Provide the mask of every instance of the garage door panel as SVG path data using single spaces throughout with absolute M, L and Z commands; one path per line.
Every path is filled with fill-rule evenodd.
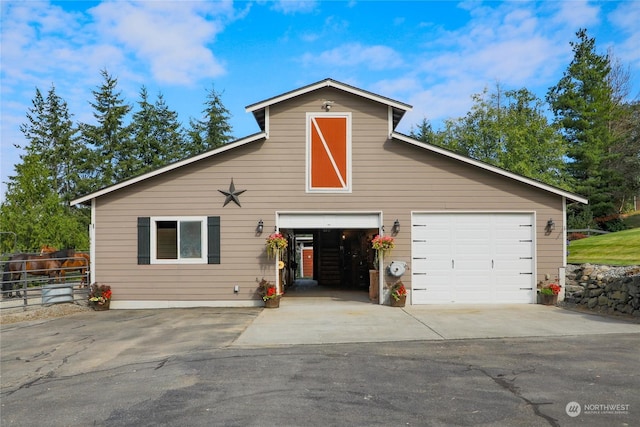
M 532 247 L 531 242 L 527 244 L 509 245 L 500 246 L 495 248 L 494 253 L 494 258 L 502 259 L 516 257 L 518 258 L 523 257 L 532 257 L 533 255 Z
M 531 260 L 515 259 L 505 259 L 503 260 L 496 260 L 494 263 L 496 275 L 502 274 L 499 272 L 504 272 L 503 274 L 507 275 L 511 275 L 523 273 L 533 273 L 533 268 Z
M 413 259 L 413 304 L 454 303 L 533 303 L 535 296 L 533 272 L 535 268 L 533 214 L 494 213 L 488 214 L 437 214 L 413 214 L 413 224 L 422 224 L 413 228 L 413 240 L 419 237 L 425 241 L 412 243 L 413 256 L 420 259 Z M 422 275 L 419 280 L 416 275 Z
M 460 272 L 456 270 L 456 275 L 452 285 L 452 289 L 454 293 L 454 302 L 461 303 L 477 302 L 480 303 L 490 301 L 492 300 L 492 292 L 490 276 L 485 272 L 478 270 L 474 271 L 470 270 Z
M 420 273 L 412 275 L 412 304 L 428 304 L 433 301 L 451 302 L 451 274 L 444 272 L 440 274 L 433 274 L 428 276 Z
M 527 274 L 513 275 L 500 274 L 496 275 L 497 279 L 494 286 L 496 289 L 500 289 L 504 290 L 508 289 L 523 290 L 529 290 L 533 289 L 531 282 L 531 275 Z
M 478 259 L 458 259 L 453 263 L 453 268 L 456 273 L 467 275 L 470 274 L 474 274 L 485 275 L 490 274 L 491 270 L 491 261 L 487 259 L 481 259 L 479 256 Z

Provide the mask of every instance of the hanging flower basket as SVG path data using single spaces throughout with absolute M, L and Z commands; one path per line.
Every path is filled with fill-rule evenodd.
M 372 241 L 372 247 L 375 252 L 374 265 L 376 269 L 379 262 L 380 256 L 385 256 L 391 253 L 391 252 L 395 247 L 395 239 L 390 236 L 386 236 L 376 235 Z
M 277 255 L 282 256 L 283 251 L 288 245 L 287 239 L 279 232 L 275 232 L 270 235 L 266 240 L 266 244 L 267 254 L 269 258 L 275 258 Z

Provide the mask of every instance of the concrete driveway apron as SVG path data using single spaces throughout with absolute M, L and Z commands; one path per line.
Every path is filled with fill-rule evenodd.
M 278 309 L 264 309 L 231 346 L 266 346 L 335 343 L 344 343 L 491 338 L 540 337 L 604 334 L 640 333 L 640 324 L 625 320 L 572 311 L 558 307 L 531 304 L 509 305 L 446 305 L 408 306 L 401 308 L 372 304 L 365 301 L 341 296 L 336 296 L 283 297 Z

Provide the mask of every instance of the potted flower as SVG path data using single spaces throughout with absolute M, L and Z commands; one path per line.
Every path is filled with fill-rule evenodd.
M 267 253 L 268 257 L 274 258 L 277 254 L 281 256 L 283 251 L 288 245 L 287 239 L 279 232 L 274 232 L 266 239 L 266 243 Z
M 89 304 L 93 307 L 94 310 L 99 311 L 108 310 L 110 306 L 110 302 L 112 295 L 111 289 L 109 285 L 99 285 L 95 283 L 90 286 L 89 300 Z
M 375 252 L 374 262 L 374 266 L 377 270 L 380 255 L 384 256 L 390 254 L 391 250 L 395 248 L 395 242 L 393 237 L 389 236 L 382 236 L 378 234 L 373 238 L 372 243 L 372 247 Z
M 393 307 L 404 307 L 406 303 L 407 292 L 406 288 L 402 282 L 398 282 L 391 287 L 391 294 L 390 305 Z
M 276 287 L 273 283 L 269 282 L 263 278 L 258 287 L 258 291 L 262 298 L 265 303 L 265 308 L 278 308 L 281 296 L 277 291 Z
M 551 284 L 544 286 L 540 288 L 539 292 L 541 299 L 541 303 L 544 305 L 555 305 L 558 299 L 558 295 L 561 289 L 559 285 L 555 283 L 551 283 Z

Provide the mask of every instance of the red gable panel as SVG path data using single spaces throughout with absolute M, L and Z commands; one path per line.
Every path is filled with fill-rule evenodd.
M 348 184 L 347 179 L 347 117 L 311 117 L 311 160 L 310 164 L 311 170 L 311 188 L 333 188 L 340 189 L 347 188 Z

